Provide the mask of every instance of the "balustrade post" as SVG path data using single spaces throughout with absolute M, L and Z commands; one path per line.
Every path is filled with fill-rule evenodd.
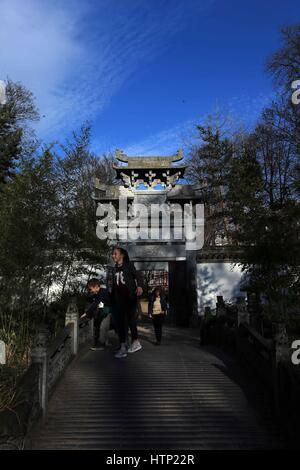
M 286 325 L 283 323 L 278 323 L 274 325 L 275 327 L 275 336 L 274 334 L 275 343 L 276 363 L 277 365 L 282 361 L 289 359 L 290 354 L 289 341 L 286 329 Z
M 257 331 L 261 331 L 260 317 L 261 313 L 260 296 L 257 292 L 247 292 L 247 308 L 250 315 L 250 323 Z
M 273 363 L 272 365 L 273 369 L 273 380 L 274 400 L 275 408 L 278 413 L 280 409 L 280 373 L 279 369 L 282 362 L 290 360 L 290 355 L 289 340 L 288 335 L 286 329 L 286 325 L 283 323 L 273 323 L 274 337 Z
M 34 345 L 31 351 L 31 362 L 39 365 L 39 404 L 42 410 L 43 420 L 46 416 L 48 404 L 48 359 L 47 344 L 49 335 L 49 331 L 45 325 L 40 325 L 34 340 Z
M 250 322 L 250 318 L 249 313 L 247 310 L 247 308 L 246 303 L 244 298 L 238 298 L 237 301 L 236 306 L 237 304 L 237 325 L 238 327 L 243 323 L 249 324 Z
M 227 315 L 226 314 L 226 306 L 224 301 L 223 296 L 217 296 L 216 311 L 216 316 L 218 317 Z
M 206 317 L 206 318 L 211 315 L 211 308 L 210 306 L 206 306 L 204 309 L 204 317 Z
M 245 300 L 243 297 L 238 297 L 237 300 L 236 304 L 237 312 L 237 318 L 236 323 L 235 334 L 236 352 L 238 357 L 241 358 L 242 344 L 243 333 L 240 328 L 239 328 L 242 323 L 250 325 L 250 317 Z
M 91 339 L 91 341 L 94 337 L 94 320 L 92 317 L 89 322 L 89 339 Z
M 76 298 L 71 298 L 70 302 L 67 309 L 65 321 L 65 325 L 72 324 L 73 326 L 71 333 L 72 337 L 72 354 L 76 355 L 78 353 L 79 337 L 79 314 L 77 305 L 76 300 Z
M 206 344 L 207 338 L 209 338 L 209 326 L 206 321 L 209 316 L 210 318 L 212 311 L 211 313 L 211 308 L 210 306 L 206 306 L 204 309 L 204 316 L 200 318 L 199 331 L 199 335 L 200 345 L 205 344 Z
M 222 320 L 218 322 L 218 319 L 225 318 L 226 316 L 226 306 L 224 301 L 223 296 L 217 296 L 216 310 L 216 314 L 215 335 L 215 341 L 218 346 L 222 348 L 223 347 L 224 337 L 224 325 Z

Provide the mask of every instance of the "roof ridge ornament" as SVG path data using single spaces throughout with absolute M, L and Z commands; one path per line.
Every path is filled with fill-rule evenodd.
M 122 149 L 116 149 L 115 154 L 117 160 L 123 162 L 128 163 L 128 158 L 131 158 L 127 156 Z
M 183 149 L 181 148 L 179 148 L 176 153 L 174 157 L 174 161 L 173 159 L 174 163 L 175 161 L 179 161 L 183 159 L 184 155 Z

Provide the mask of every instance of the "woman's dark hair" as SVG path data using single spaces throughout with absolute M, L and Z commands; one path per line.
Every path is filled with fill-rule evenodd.
M 126 263 L 130 261 L 129 256 L 127 250 L 119 246 L 114 246 L 112 252 L 115 250 L 118 250 L 122 255 L 123 253 L 123 261 Z
M 164 292 L 162 287 L 158 285 L 159 286 L 154 287 L 153 291 L 152 292 L 154 296 L 156 293 L 156 291 L 159 291 L 159 294 L 161 297 Z

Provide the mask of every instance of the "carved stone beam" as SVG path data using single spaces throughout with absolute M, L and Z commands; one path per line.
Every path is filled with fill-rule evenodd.
M 127 187 L 131 187 L 131 185 L 132 185 L 130 176 L 129 176 L 123 172 L 120 173 L 120 174 L 124 183 L 124 186 Z
M 174 174 L 175 175 L 169 176 L 167 178 L 167 183 L 169 188 L 171 188 L 175 185 L 179 178 L 181 174 L 181 171 L 178 172 Z
M 140 175 L 139 174 L 134 172 L 134 170 L 132 170 L 131 173 L 131 182 L 132 186 L 134 186 L 136 182 L 136 178 Z
M 146 175 L 149 176 L 149 180 L 150 186 L 152 186 L 155 178 L 156 177 L 156 173 L 151 170 L 150 170 L 148 174 Z

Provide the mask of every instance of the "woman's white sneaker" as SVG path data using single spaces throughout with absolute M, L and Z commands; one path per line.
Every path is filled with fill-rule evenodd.
M 137 340 L 135 340 L 128 349 L 128 353 L 133 353 L 139 351 L 139 350 L 143 348 L 142 347 L 139 341 Z
M 123 358 L 127 357 L 127 349 L 123 347 L 121 347 L 114 355 L 115 358 Z

